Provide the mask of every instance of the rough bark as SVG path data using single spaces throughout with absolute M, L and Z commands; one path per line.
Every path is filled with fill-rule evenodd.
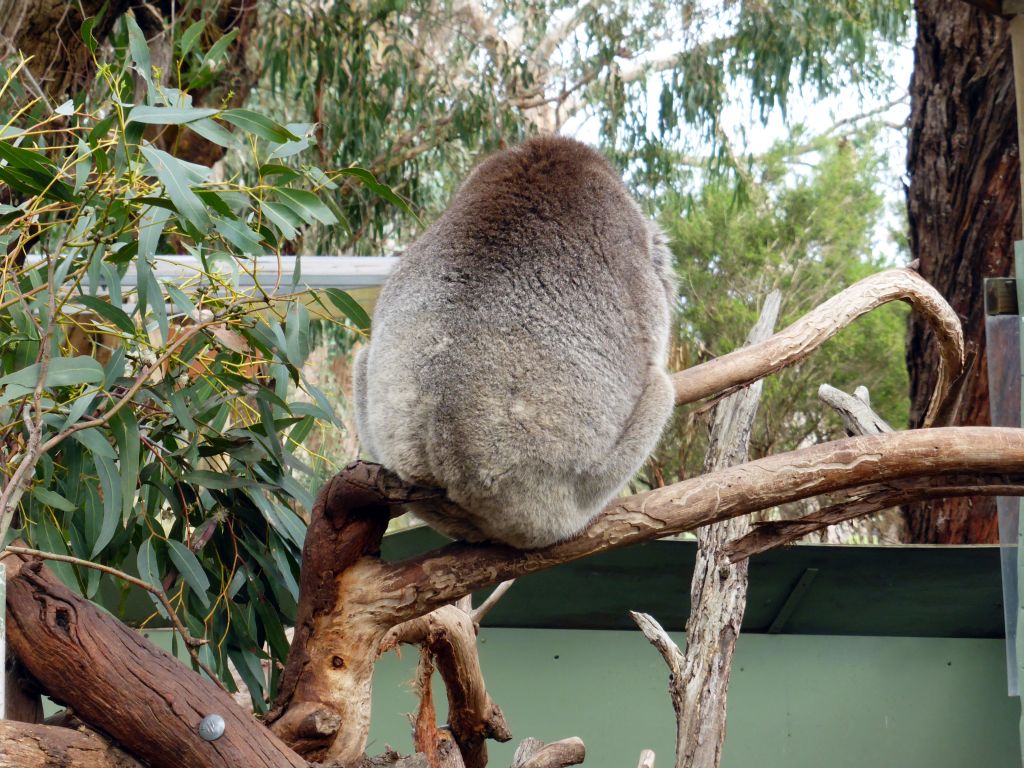
M 532 738 L 525 739 L 517 748 L 513 758 L 512 768 L 559 768 L 584 762 L 585 756 L 585 747 L 583 741 L 576 737 L 572 737 L 547 744 L 539 740 Z
M 141 635 L 66 588 L 39 562 L 25 562 L 18 557 L 8 557 L 8 631 L 11 650 L 53 698 L 73 704 L 76 713 L 85 721 L 114 738 L 121 747 L 153 768 L 178 768 L 183 765 L 210 768 L 286 768 L 306 768 L 306 762 L 248 714 L 236 707 L 229 695 L 208 680 L 190 672 L 179 661 L 151 644 Z M 201 718 L 212 713 L 220 714 L 226 721 L 226 733 L 214 742 L 205 742 L 196 732 Z
M 94 17 L 107 5 L 105 12 L 92 31 L 96 40 L 105 40 L 116 20 L 132 6 L 130 0 L 81 0 L 72 4 L 62 0 L 38 0 L 32 3 L 21 0 L 0 0 L 0 38 L 5 54 L 20 50 L 27 57 L 31 57 L 28 68 L 39 90 L 57 104 L 83 89 L 91 80 L 95 72 L 92 57 L 85 45 L 81 32 L 82 24 L 86 18 Z
M 59 727 L 0 720 L 0 768 L 143 768 L 142 764 L 95 733 L 87 731 Z
M 911 104 L 907 197 L 911 254 L 920 261 L 920 273 L 940 292 L 963 319 L 965 340 L 982 355 L 966 388 L 954 425 L 985 425 L 989 423 L 987 366 L 984 357 L 983 278 L 1011 274 L 1014 240 L 1020 237 L 1019 165 L 1012 69 L 1006 21 L 965 3 L 936 0 L 916 0 L 917 33 L 914 70 L 910 88 Z M 911 505 L 906 512 L 910 541 L 926 543 L 992 543 L 998 540 L 994 499 L 958 498 Z M 933 333 L 919 312 L 911 315 L 907 356 L 911 390 L 911 426 L 922 425 L 929 398 L 936 384 L 937 353 Z
M 749 532 L 750 524 L 748 517 L 738 517 L 701 528 L 697 533 L 698 549 L 691 585 L 691 608 L 686 627 L 686 648 L 681 661 L 677 685 L 682 700 L 674 704 L 677 714 L 676 768 L 718 768 L 726 731 L 727 694 L 731 673 L 731 664 L 746 605 L 748 580 L 748 559 L 732 563 L 725 552 L 727 545 Z M 747 459 L 750 437 L 760 401 L 763 381 L 726 397 L 715 407 L 713 422 L 704 468 L 705 474 L 741 463 Z M 758 321 L 748 336 L 747 346 L 757 343 L 770 336 L 778 317 L 782 298 L 780 292 L 772 292 L 767 299 Z
M 321 489 L 313 509 L 304 545 L 299 604 L 294 635 L 274 707 L 266 719 L 278 735 L 301 754 L 312 760 L 322 760 L 330 747 L 351 762 L 362 753 L 369 724 L 369 705 L 373 668 L 383 634 L 398 622 L 382 622 L 372 614 L 362 613 L 348 602 L 347 580 L 355 562 L 379 554 L 380 542 L 391 515 L 402 504 L 417 498 L 429 499 L 438 495 L 436 490 L 410 489 L 380 467 L 357 462 L 334 477 Z M 336 716 L 343 729 L 330 732 L 310 732 L 304 724 L 325 714 Z

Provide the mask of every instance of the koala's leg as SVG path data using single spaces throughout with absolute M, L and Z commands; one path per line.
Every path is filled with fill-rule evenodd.
M 609 450 L 603 462 L 582 478 L 577 489 L 581 506 L 593 505 L 595 514 L 607 503 L 640 468 L 645 460 L 654 449 L 673 410 L 675 394 L 670 378 L 662 368 L 651 365 L 649 369 L 648 380 L 634 408 L 629 421 L 616 444 Z M 580 527 L 584 527 L 591 521 L 587 519 Z

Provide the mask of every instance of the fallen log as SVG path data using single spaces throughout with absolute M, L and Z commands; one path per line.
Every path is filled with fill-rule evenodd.
M 144 768 L 140 763 L 97 734 L 82 730 L 0 719 L 0 768 Z
M 307 768 L 307 763 L 249 714 L 240 710 L 227 693 L 205 678 L 191 672 L 176 659 L 150 643 L 143 636 L 66 588 L 42 563 L 15 556 L 3 560 L 8 569 L 8 637 L 11 650 L 51 697 L 71 703 L 84 721 L 110 735 L 124 749 L 153 768 Z M 206 741 L 197 733 L 201 719 L 210 714 L 219 714 L 225 721 L 224 734 L 214 741 Z M 75 760 L 61 765 L 80 765 Z

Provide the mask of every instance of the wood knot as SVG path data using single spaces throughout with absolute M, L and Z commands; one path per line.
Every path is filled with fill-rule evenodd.
M 336 669 L 343 669 L 345 666 L 345 662 L 343 658 L 339 656 L 334 655 L 331 660 L 332 667 Z

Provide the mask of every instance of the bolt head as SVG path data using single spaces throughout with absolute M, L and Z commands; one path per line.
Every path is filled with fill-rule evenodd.
M 218 714 L 211 714 L 204 717 L 201 721 L 198 728 L 198 733 L 204 740 L 212 742 L 221 737 L 225 731 L 226 725 L 224 718 Z

